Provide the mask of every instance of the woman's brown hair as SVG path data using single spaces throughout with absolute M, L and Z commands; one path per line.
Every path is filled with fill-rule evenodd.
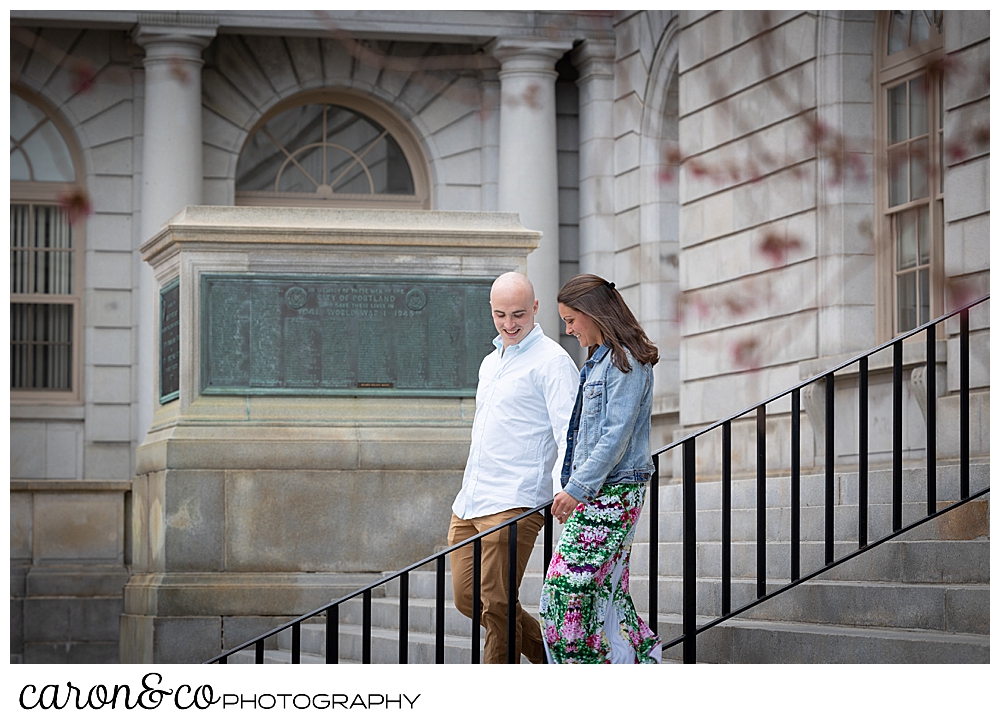
M 619 292 L 614 288 L 614 284 L 592 274 L 581 274 L 572 278 L 563 285 L 557 297 L 558 302 L 593 319 L 607 344 L 611 347 L 612 361 L 617 368 L 626 373 L 632 370 L 625 352 L 626 348 L 640 363 L 655 365 L 659 360 L 657 347 L 650 341 L 630 310 Z M 596 344 L 588 349 L 588 356 L 592 355 L 597 348 Z

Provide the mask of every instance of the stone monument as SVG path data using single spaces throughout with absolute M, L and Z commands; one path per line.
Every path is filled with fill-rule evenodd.
M 122 663 L 198 662 L 421 557 L 445 543 L 450 505 L 460 485 L 469 444 L 478 367 L 495 334 L 488 306 L 489 285 L 500 272 L 522 270 L 541 234 L 522 228 L 515 214 L 198 206 L 185 208 L 141 248 L 160 285 L 156 409 L 151 430 L 137 450 L 132 506 L 133 570 L 126 589 L 120 641 Z

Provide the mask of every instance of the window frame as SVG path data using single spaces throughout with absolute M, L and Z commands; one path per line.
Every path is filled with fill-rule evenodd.
M 10 387 L 10 401 L 12 405 L 80 405 L 83 401 L 82 387 L 83 331 L 83 299 L 85 248 L 85 224 L 79 221 L 72 226 L 74 283 L 72 294 L 10 293 L 10 303 L 45 304 L 70 304 L 73 311 L 71 357 L 70 390 L 22 389 Z M 69 193 L 80 192 L 83 187 L 83 158 L 71 128 L 54 107 L 39 95 L 25 88 L 12 84 L 11 92 L 41 110 L 58 130 L 70 153 L 73 164 L 74 181 L 67 182 L 10 181 L 9 205 L 46 205 L 59 206 L 61 197 Z
M 879 11 L 876 16 L 875 28 L 873 85 L 874 105 L 874 143 L 876 152 L 875 207 L 876 336 L 879 343 L 884 342 L 903 332 L 898 327 L 899 312 L 896 253 L 896 240 L 893 234 L 893 217 L 911 208 L 928 207 L 929 259 L 928 267 L 929 319 L 941 316 L 944 307 L 943 290 L 944 233 L 943 214 L 944 192 L 940 165 L 942 137 L 940 120 L 943 103 L 943 87 L 934 69 L 939 68 L 945 57 L 945 27 L 942 21 L 942 33 L 887 56 L 891 11 Z M 926 199 L 910 200 L 894 206 L 889 205 L 890 185 L 889 181 L 888 90 L 922 75 L 927 75 L 928 193 Z M 917 327 L 921 323 L 917 304 Z
M 238 155 L 237 164 L 251 138 L 271 119 L 295 107 L 318 104 L 342 106 L 370 118 L 383 127 L 396 142 L 409 165 L 414 187 L 414 195 L 372 194 L 335 194 L 330 198 L 321 198 L 311 194 L 299 194 L 268 191 L 242 191 L 234 188 L 234 204 L 239 206 L 351 208 L 430 210 L 432 205 L 429 165 L 421 145 L 411 129 L 385 104 L 371 97 L 347 90 L 324 89 L 300 93 L 277 104 L 261 117 L 248 133 Z

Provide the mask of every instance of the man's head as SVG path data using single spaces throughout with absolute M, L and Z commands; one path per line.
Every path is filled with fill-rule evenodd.
M 508 272 L 498 277 L 491 287 L 490 302 L 494 324 L 501 337 L 504 348 L 521 342 L 533 329 L 535 316 L 538 308 L 538 302 L 535 298 L 533 286 L 527 277 L 517 272 Z

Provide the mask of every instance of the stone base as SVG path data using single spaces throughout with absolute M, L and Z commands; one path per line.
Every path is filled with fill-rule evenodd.
M 22 651 L 22 663 L 118 663 L 118 621 L 123 606 L 122 589 L 128 578 L 128 572 L 122 565 L 80 565 L 38 566 L 28 569 L 24 576 L 23 598 L 11 598 L 12 652 Z
M 200 663 L 304 613 L 316 609 L 381 577 L 380 572 L 367 574 L 213 573 L 150 574 L 133 577 L 125 588 L 126 614 L 121 616 L 120 658 L 123 663 Z

